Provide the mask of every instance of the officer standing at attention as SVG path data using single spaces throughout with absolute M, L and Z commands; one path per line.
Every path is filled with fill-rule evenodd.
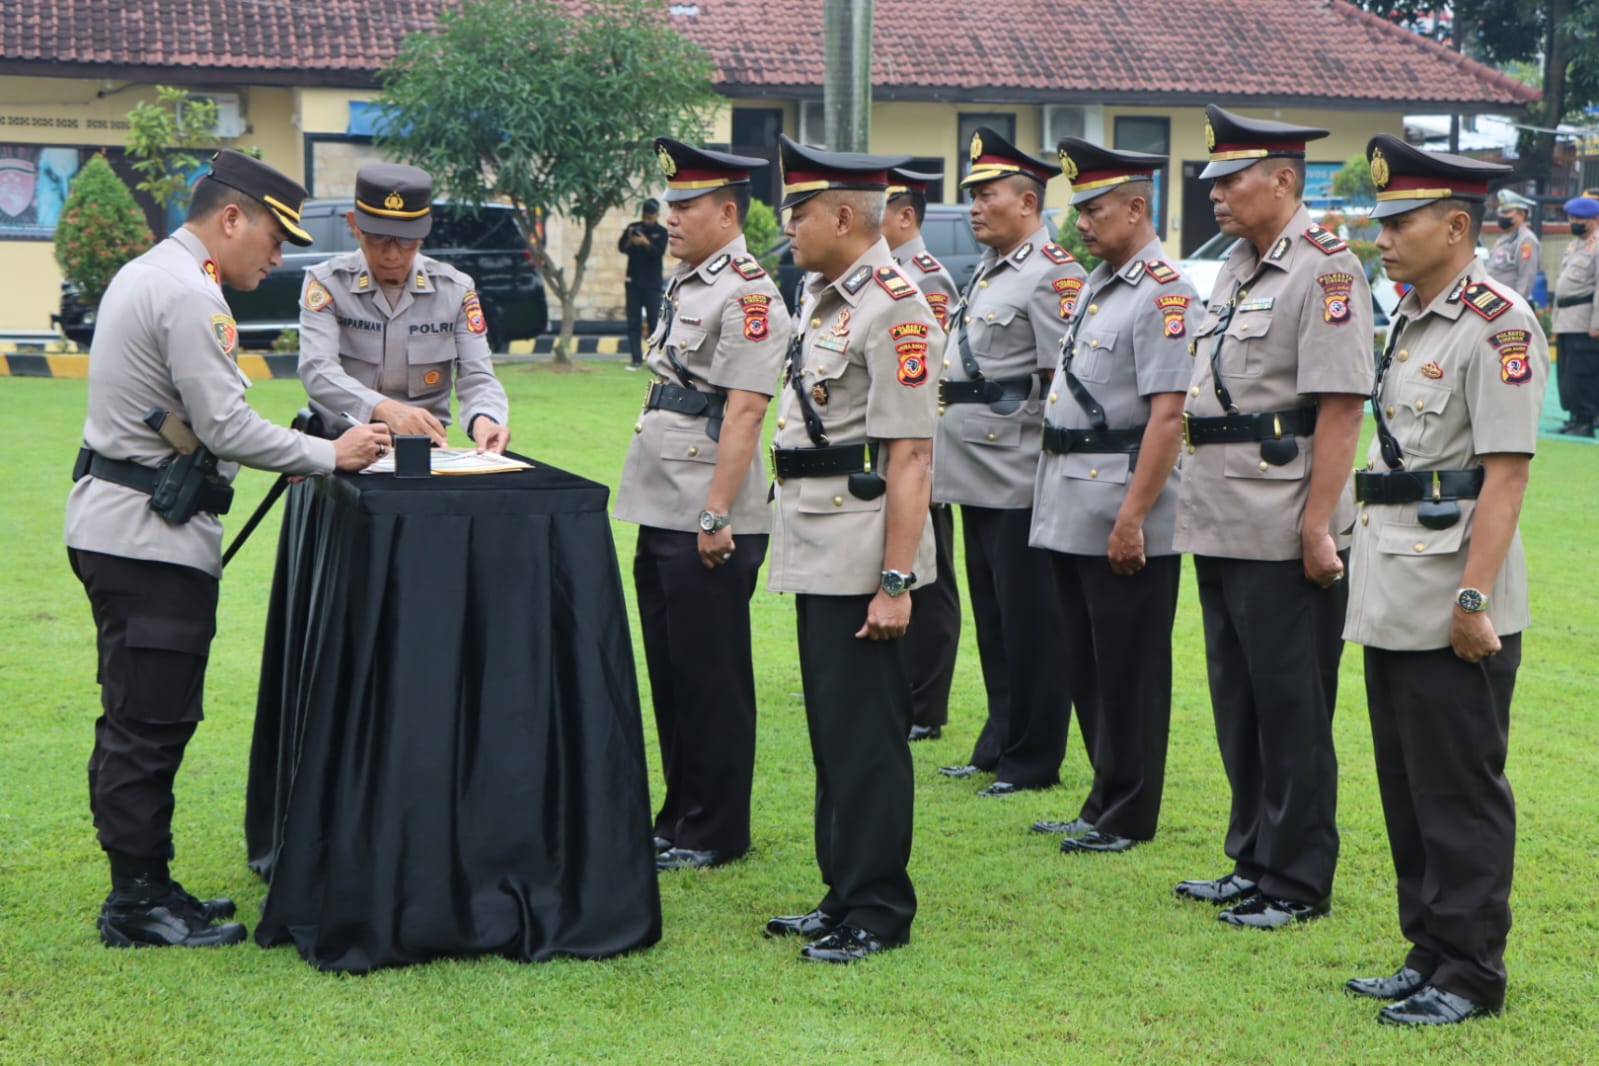
M 651 335 L 655 334 L 662 287 L 663 258 L 668 248 L 668 229 L 659 224 L 659 203 L 651 197 L 642 203 L 640 219 L 629 224 L 619 239 L 617 249 L 629 259 L 625 281 L 626 326 L 630 357 L 628 369 L 637 371 L 643 364 L 642 338 L 646 332 Z
M 970 140 L 970 171 L 960 184 L 971 191 L 972 233 L 986 248 L 952 326 L 945 376 L 939 383 L 940 416 L 935 442 L 933 497 L 940 503 L 960 504 L 968 588 L 988 702 L 988 717 L 967 764 L 940 768 L 946 776 L 963 777 L 992 770 L 997 778 L 978 795 L 1000 796 L 1057 785 L 1066 745 L 1071 703 L 1058 689 L 1056 638 L 1063 625 L 1051 552 L 1028 546 L 1046 386 L 1087 274 L 1066 249 L 1050 240 L 1041 213 L 1046 184 L 1061 168 L 1021 152 L 990 129 L 981 126 Z M 1084 744 L 1093 751 L 1093 738 L 1085 733 Z
M 361 422 L 385 422 L 393 433 L 425 435 L 444 445 L 453 384 L 467 436 L 483 451 L 503 453 L 510 440 L 507 397 L 491 366 L 486 317 L 470 276 L 417 252 L 431 228 L 432 178 L 424 171 L 408 165 L 380 163 L 363 166 L 357 173 L 355 207 L 345 215 L 360 248 L 307 269 L 301 295 L 299 374 L 317 412 L 329 427 L 342 426 L 344 413 Z
M 1530 302 L 1540 264 L 1541 244 L 1528 223 L 1529 213 L 1535 204 L 1529 198 L 1507 189 L 1498 193 L 1498 225 L 1507 232 L 1497 240 L 1490 254 L 1487 268 L 1489 276 L 1515 291 Z
M 1346 599 L 1344 534 L 1353 520 L 1350 472 L 1372 374 L 1372 303 L 1362 265 L 1341 239 L 1313 223 L 1302 203 L 1305 145 L 1329 131 L 1237 116 L 1213 105 L 1206 108 L 1210 162 L 1200 176 L 1213 182 L 1210 198 L 1222 233 L 1244 238 L 1225 261 L 1194 343 L 1193 377 L 1184 415 L 1184 452 L 1174 549 L 1193 553 L 1205 633 L 1210 688 L 1219 746 L 1233 796 L 1225 847 L 1234 869 L 1218 879 L 1180 882 L 1177 896 L 1230 906 L 1219 917 L 1234 925 L 1271 928 L 1326 915 L 1337 859 L 1336 760 L 1331 729 Z
M 1065 852 L 1121 852 L 1155 836 L 1163 789 L 1172 684 L 1171 635 L 1179 589 L 1181 558 L 1171 547 L 1178 488 L 1181 411 L 1192 370 L 1187 346 L 1201 306 L 1193 286 L 1164 258 L 1151 214 L 1154 197 L 1153 174 L 1168 162 L 1165 156 L 1106 149 L 1080 139 L 1064 138 L 1059 145 L 1061 167 L 1071 184 L 1078 229 L 1088 250 L 1103 260 L 1089 276 L 1063 347 L 1062 362 L 1046 405 L 1042 455 L 1037 472 L 1031 544 L 1058 552 L 1056 571 L 1065 625 L 1055 641 L 1059 691 L 1070 692 L 1081 716 L 1094 721 L 1093 786 L 1074 824 L 1037 823 L 1037 831 L 1063 831 Z
M 960 633 L 960 601 L 953 560 L 954 514 L 950 506 L 934 503 L 931 508 L 937 568 L 947 579 L 916 587 L 910 592 L 914 622 L 907 634 L 911 650 L 912 721 L 910 741 L 938 739 L 948 719 L 948 699 L 954 673 Z M 892 168 L 882 231 L 897 266 L 915 281 L 944 330 L 948 331 L 948 314 L 958 296 L 953 277 L 927 249 L 920 229 L 925 218 L 927 185 L 943 175 Z
M 817 777 L 815 844 L 826 895 L 808 914 L 772 918 L 765 933 L 815 938 L 800 954 L 813 961 L 847 963 L 907 942 L 917 902 L 907 869 L 912 845 L 914 782 L 908 742 L 910 691 L 905 633 L 913 612 L 908 589 L 945 576 L 937 574 L 928 512 L 934 401 L 929 364 L 940 358 L 944 340 L 937 319 L 912 281 L 896 268 L 880 230 L 889 170 L 908 158 L 825 152 L 780 137 L 788 236 L 797 266 L 807 271 L 773 447 L 775 507 L 769 588 L 794 593 L 799 655 L 807 719 Z
M 1376 427 L 1365 471 L 1355 474 L 1361 517 L 1355 528 L 1346 639 L 1365 645 L 1365 676 L 1379 786 L 1397 880 L 1400 927 L 1412 947 L 1397 973 L 1348 981 L 1354 994 L 1397 1001 L 1379 1011 L 1379 1021 L 1404 1025 L 1449 1024 L 1502 1009 L 1515 837 L 1515 803 L 1505 772 L 1512 696 L 1522 653 L 1521 632 L 1530 624 L 1526 565 L 1517 527 L 1550 366 L 1538 319 L 1521 297 L 1486 279 L 1474 253 L 1488 184 L 1511 168 L 1453 155 L 1426 153 L 1386 133 L 1371 139 L 1368 152 L 1382 228 L 1376 242 L 1390 276 L 1413 286 L 1400 303 L 1372 398 Z
M 212 924 L 236 911 L 231 900 L 198 901 L 170 877 L 174 778 L 202 713 L 203 681 L 217 613 L 222 513 L 228 510 L 238 464 L 296 474 L 361 469 L 387 451 L 388 433 L 382 426 L 361 426 L 332 443 L 272 425 L 255 413 L 243 398 L 248 382 L 236 364 L 238 332 L 219 285 L 251 291 L 281 259 L 281 241 L 310 246 L 312 238 L 297 224 L 306 189 L 269 166 L 237 151 L 223 150 L 196 187 L 183 228 L 118 271 L 103 297 L 91 350 L 84 440 L 66 507 L 65 540 L 72 569 L 85 588 L 95 621 L 102 706 L 88 768 L 90 806 L 113 884 L 97 923 L 106 946 L 214 946 L 238 943 L 247 935 L 242 923 Z
M 1552 327 L 1557 339 L 1558 355 L 1556 362 L 1557 386 L 1561 407 L 1568 412 L 1568 420 L 1558 430 L 1563 433 L 1591 437 L 1599 414 L 1599 302 L 1594 298 L 1599 276 L 1599 199 L 1584 195 L 1568 200 L 1564 206 L 1574 236 L 1563 256 L 1555 288 Z
M 634 577 L 667 791 L 654 827 L 659 869 L 712 867 L 744 855 L 750 844 L 750 800 L 756 745 L 756 699 L 751 652 L 749 605 L 768 543 L 767 486 L 758 454 L 762 421 L 781 372 L 792 326 L 776 286 L 746 250 L 742 228 L 750 200 L 750 171 L 766 161 L 693 147 L 662 137 L 654 144 L 667 185 L 669 247 L 677 260 L 664 301 L 668 314 L 649 343 L 647 365 L 656 376 L 634 430 L 616 497 L 615 517 L 639 524 Z

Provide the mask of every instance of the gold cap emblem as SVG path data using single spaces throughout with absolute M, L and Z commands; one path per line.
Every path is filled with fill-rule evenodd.
M 1214 152 L 1216 147 L 1217 142 L 1214 129 L 1209 118 L 1207 116 L 1205 127 L 1205 134 L 1207 147 L 1207 151 Z
M 402 196 L 396 191 L 392 191 L 385 197 L 384 206 L 389 210 L 400 210 L 404 208 L 405 202 Z
M 1064 149 L 1059 152 L 1059 162 L 1064 176 L 1068 182 L 1074 182 L 1077 178 L 1079 174 L 1079 168 Z
M 1370 163 L 1370 172 L 1373 183 L 1376 189 L 1381 190 L 1385 189 L 1390 179 L 1390 168 L 1381 148 L 1377 147 L 1373 151 Z
M 676 161 L 668 151 L 664 145 L 658 149 L 658 162 L 663 175 L 669 179 L 675 176 L 678 169 Z
M 983 153 L 983 146 L 980 134 L 974 133 L 970 143 L 969 160 L 974 163 L 980 158 Z

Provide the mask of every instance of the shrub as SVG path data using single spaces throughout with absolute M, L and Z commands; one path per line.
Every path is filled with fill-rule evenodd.
M 65 278 L 79 289 L 82 301 L 96 307 L 112 278 L 124 263 L 148 250 L 154 242 L 153 234 L 127 186 L 118 178 L 102 153 L 91 157 L 73 180 L 55 231 L 55 256 Z
M 779 241 L 780 229 L 776 215 L 770 207 L 761 201 L 752 199 L 747 213 L 743 231 L 748 252 L 756 257 L 767 273 L 775 278 L 780 265 L 776 256 L 766 254 Z

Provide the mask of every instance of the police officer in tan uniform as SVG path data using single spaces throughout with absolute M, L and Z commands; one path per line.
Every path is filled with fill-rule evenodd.
M 997 796 L 1056 785 L 1065 750 L 1071 703 L 1057 687 L 1055 640 L 1063 625 L 1051 552 L 1028 546 L 1046 386 L 1087 274 L 1066 249 L 1050 240 L 1041 213 L 1045 185 L 1061 168 L 1021 152 L 991 129 L 980 127 L 970 141 L 970 171 L 960 184 L 972 193 L 971 216 L 974 235 L 986 248 L 955 319 L 939 391 L 940 416 L 935 442 L 933 497 L 938 503 L 960 504 L 969 596 L 987 695 L 988 717 L 967 764 L 941 768 L 948 777 L 992 770 L 997 778 L 978 794 Z
M 1379 787 L 1397 881 L 1400 927 L 1411 948 L 1398 972 L 1348 981 L 1351 993 L 1396 1001 L 1379 1011 L 1380 1022 L 1438 1026 L 1500 1011 L 1505 993 L 1504 947 L 1511 920 L 1509 904 L 1515 841 L 1515 804 L 1505 773 L 1512 696 L 1522 653 L 1521 632 L 1530 624 L 1526 564 L 1517 527 L 1550 366 L 1537 317 L 1520 296 L 1486 276 L 1474 253 L 1488 183 L 1511 168 L 1452 155 L 1426 153 L 1383 133 L 1367 145 L 1382 230 L 1376 241 L 1390 276 L 1413 286 L 1400 303 L 1373 397 L 1377 433 L 1355 485 L 1360 514 L 1354 533 L 1346 639 L 1365 645 L 1365 677 Z
M 633 571 L 667 791 L 654 825 L 659 869 L 716 866 L 743 855 L 750 843 L 750 798 L 756 743 L 756 697 L 751 654 L 749 604 L 768 543 L 767 485 L 758 453 L 762 420 L 778 382 L 792 327 L 777 288 L 745 248 L 742 228 L 750 198 L 750 171 L 764 160 L 705 150 L 662 137 L 654 143 L 666 183 L 668 248 L 679 261 L 668 281 L 662 318 L 648 344 L 645 365 L 655 376 L 634 429 L 616 498 L 615 517 L 640 524 Z
M 1180 882 L 1178 897 L 1230 905 L 1219 916 L 1230 924 L 1271 928 L 1326 915 L 1337 860 L 1336 761 L 1331 730 L 1347 587 L 1343 583 L 1348 528 L 1353 519 L 1350 472 L 1372 374 L 1372 302 L 1360 261 L 1336 235 L 1313 224 L 1302 203 L 1305 145 L 1328 131 L 1234 115 L 1212 105 L 1206 108 L 1210 162 L 1200 176 L 1213 181 L 1210 197 L 1222 232 L 1245 238 L 1225 261 L 1193 346 L 1193 375 L 1184 417 L 1184 450 L 1174 549 L 1193 553 L 1204 624 L 1211 696 L 1221 754 L 1233 796 L 1225 849 L 1235 866 L 1221 878 Z
M 948 719 L 948 702 L 960 636 L 960 602 L 953 561 L 954 511 L 947 505 L 934 503 L 931 510 L 938 570 L 948 578 L 911 589 L 914 622 L 906 635 L 911 648 L 911 673 L 913 714 L 910 741 L 938 739 Z M 956 284 L 947 269 L 927 249 L 920 229 L 925 216 L 928 184 L 943 175 L 893 167 L 882 231 L 897 266 L 917 284 L 946 333 L 949 312 L 958 299 Z
M 1585 195 L 1568 200 L 1564 206 L 1574 236 L 1564 254 L 1554 292 L 1552 327 L 1559 348 L 1556 368 L 1559 402 L 1569 416 L 1559 432 L 1590 437 L 1599 414 L 1599 301 L 1594 296 L 1599 277 L 1599 199 Z
M 818 864 L 828 890 L 819 904 L 806 913 L 769 920 L 766 934 L 817 937 L 801 954 L 812 961 L 848 963 L 907 942 L 917 904 L 907 869 L 912 843 L 914 784 L 908 740 L 910 692 L 905 634 L 913 612 L 908 589 L 938 579 L 928 512 L 934 403 L 932 366 L 941 356 L 944 333 L 916 285 L 895 266 L 880 229 L 889 169 L 908 158 L 819 151 L 781 137 L 786 227 L 797 266 L 809 272 L 789 358 L 773 449 L 775 505 L 769 584 L 773 591 L 794 593 L 801 675 L 817 780 L 815 838 Z
M 394 433 L 426 435 L 443 445 L 453 384 L 466 434 L 482 451 L 503 452 L 510 439 L 507 398 L 493 371 L 487 339 L 488 324 L 470 276 L 417 252 L 431 227 L 432 179 L 425 171 L 406 165 L 382 163 L 361 167 L 357 174 L 355 207 L 346 218 L 361 248 L 307 269 L 301 297 L 299 373 L 316 410 L 330 429 L 342 428 L 345 413 L 358 422 L 385 422 Z
M 1031 544 L 1058 553 L 1056 571 L 1066 628 L 1054 639 L 1059 686 L 1094 723 L 1093 785 L 1074 823 L 1037 823 L 1038 831 L 1066 831 L 1063 852 L 1121 852 L 1155 835 L 1163 790 L 1172 683 L 1171 639 L 1182 561 L 1171 545 L 1176 509 L 1181 412 L 1192 368 L 1186 349 L 1201 306 L 1193 286 L 1164 258 L 1152 219 L 1154 172 L 1168 162 L 1164 156 L 1108 149 L 1070 137 L 1059 143 L 1060 163 L 1071 185 L 1078 229 L 1087 248 L 1102 260 L 1087 279 L 1045 407 L 1043 450 L 1036 477 Z
M 1488 275 L 1530 301 L 1540 264 L 1541 244 L 1528 222 L 1529 213 L 1535 205 L 1531 199 L 1508 189 L 1498 193 L 1498 224 L 1506 233 L 1497 240 L 1490 254 L 1487 269 Z
M 215 625 L 221 562 L 219 514 L 228 510 L 239 464 L 300 475 L 363 467 L 384 453 L 389 435 L 382 427 L 362 427 L 331 443 L 265 422 L 244 400 L 248 380 L 237 367 L 238 332 L 219 285 L 250 291 L 280 259 L 281 241 L 309 246 L 311 239 L 298 224 L 305 188 L 269 166 L 239 152 L 224 150 L 195 189 L 184 227 L 118 271 L 103 297 L 91 350 L 84 441 L 66 507 L 65 538 L 71 567 L 85 588 L 96 626 L 102 706 L 88 768 L 91 812 L 111 869 L 112 888 L 97 922 L 106 946 L 211 946 L 238 943 L 246 936 L 241 923 L 212 924 L 236 910 L 229 900 L 199 901 L 170 878 L 174 778 L 202 713 L 204 675 Z

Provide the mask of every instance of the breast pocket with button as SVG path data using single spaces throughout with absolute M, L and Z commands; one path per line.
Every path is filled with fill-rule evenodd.
M 1243 378 L 1258 378 L 1265 369 L 1269 351 L 1266 339 L 1271 328 L 1273 315 L 1269 312 L 1236 313 L 1227 329 L 1221 353 L 1220 364 L 1224 376 Z M 1207 347 L 1201 354 L 1208 358 L 1209 351 Z
M 1073 375 L 1085 383 L 1102 383 L 1108 380 L 1112 369 L 1118 330 L 1102 330 L 1086 336 L 1080 335 L 1077 339 L 1071 367 Z
M 1452 394 L 1451 389 L 1411 381 L 1399 390 L 1390 412 L 1386 409 L 1384 414 L 1392 423 L 1392 430 L 1406 451 L 1407 459 L 1412 460 L 1436 458 L 1447 443 L 1448 433 L 1445 424 L 1445 416 Z

